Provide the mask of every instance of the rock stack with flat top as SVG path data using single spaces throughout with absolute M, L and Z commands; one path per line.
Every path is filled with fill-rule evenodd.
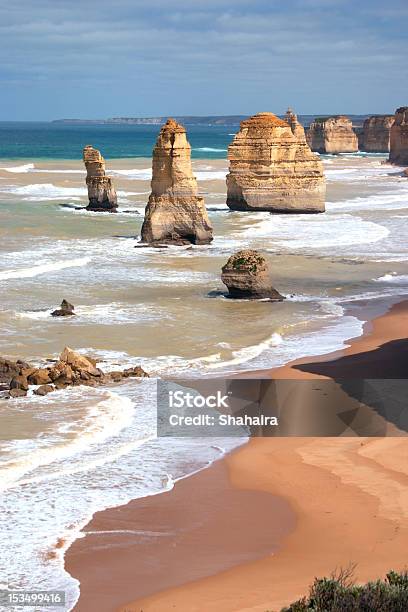
M 268 298 L 272 301 L 281 301 L 285 298 L 272 286 L 269 267 L 265 258 L 258 251 L 252 250 L 241 250 L 230 257 L 222 269 L 221 281 L 227 286 L 229 294 L 228 297 L 239 299 L 263 299 Z
M 299 123 L 295 114 L 289 109 L 285 121 L 268 112 L 260 113 L 241 122 L 240 129 L 228 149 L 229 171 L 227 178 L 227 205 L 231 210 L 254 211 L 267 211 L 279 213 L 309 213 L 324 212 L 325 183 L 322 164 L 318 157 L 310 149 L 306 141 L 303 128 Z
M 333 154 L 351 152 L 358 152 L 358 138 L 353 129 L 351 120 L 345 116 L 334 116 L 336 117 L 317 118 L 311 123 L 306 135 L 307 142 L 312 150 L 321 153 Z
M 186 136 L 186 129 L 173 119 L 169 119 L 161 129 L 153 151 L 151 193 L 146 209 L 141 234 L 142 242 L 152 244 L 173 244 L 180 245 L 188 243 L 197 244 L 206 244 L 211 242 L 213 238 L 212 229 L 205 206 L 203 198 L 198 195 L 197 182 L 192 170 L 191 159 L 191 148 Z
M 91 211 L 102 212 L 117 212 L 117 196 L 111 178 L 105 175 L 105 160 L 99 151 L 90 145 L 86 145 L 83 151 L 83 160 L 85 164 L 87 172 L 86 182 L 88 190 L 88 195 L 89 203 L 86 209 Z
M 360 150 L 368 152 L 389 152 L 390 148 L 390 135 L 391 127 L 394 122 L 394 115 L 377 115 L 370 117 L 364 121 L 361 139 Z
M 408 107 L 401 107 L 396 110 L 394 122 L 391 128 L 390 139 L 390 150 L 389 161 L 394 164 L 404 166 L 408 165 Z

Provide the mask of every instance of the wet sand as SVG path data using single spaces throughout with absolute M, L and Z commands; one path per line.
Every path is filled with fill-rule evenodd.
M 401 437 L 375 438 L 346 438 L 257 438 L 202 473 L 179 482 L 171 493 L 134 501 L 126 506 L 99 513 L 84 530 L 93 532 L 73 544 L 66 556 L 66 569 L 81 581 L 81 598 L 75 610 L 107 610 L 167 612 L 171 610 L 186 612 L 217 612 L 277 610 L 305 594 L 314 577 L 330 574 L 336 568 L 356 564 L 355 576 L 360 581 L 379 577 L 390 569 L 402 569 L 406 564 L 406 544 L 408 533 L 408 441 Z M 408 302 L 403 302 L 365 326 L 365 335 L 350 342 L 350 348 L 314 360 L 304 359 L 262 374 L 279 378 L 341 377 L 352 371 L 355 378 L 366 375 L 370 367 L 379 375 L 383 362 L 388 376 L 400 376 L 402 357 L 407 346 Z M 159 531 L 164 528 L 172 533 L 170 546 L 167 537 L 141 538 L 139 534 L 120 534 L 120 530 Z

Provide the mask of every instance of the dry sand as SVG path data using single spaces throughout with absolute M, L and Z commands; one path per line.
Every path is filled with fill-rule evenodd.
M 76 610 L 120 610 L 128 612 L 217 612 L 277 610 L 305 594 L 314 577 L 327 575 L 337 568 L 356 564 L 355 577 L 362 581 L 382 576 L 390 569 L 400 570 L 407 565 L 408 517 L 408 439 L 403 437 L 371 438 L 257 438 L 208 470 L 177 484 L 171 502 L 169 494 L 132 502 L 126 506 L 101 513 L 85 528 L 94 532 L 75 543 L 67 553 L 67 570 L 81 581 L 81 598 Z M 349 349 L 317 359 L 320 368 L 330 364 L 332 377 L 335 362 L 337 377 L 353 358 L 355 378 L 371 363 L 376 372 L 386 356 L 387 376 L 401 371 L 401 360 L 406 353 L 407 342 L 399 343 L 397 350 L 384 353 L 384 345 L 407 337 L 408 303 L 403 303 L 367 325 L 364 336 L 353 341 Z M 126 539 L 126 554 L 121 551 L 124 539 L 118 532 L 130 523 L 140 530 L 161 527 L 164 515 L 167 529 L 174 531 L 171 554 L 165 538 L 158 538 L 153 554 L 143 544 L 143 538 Z M 281 378 L 317 376 L 304 371 L 318 366 L 305 359 L 269 372 L 269 376 Z M 190 544 L 185 547 L 183 525 L 191 525 L 191 516 L 195 526 Z M 279 499 L 288 504 L 286 512 L 279 514 Z M 94 531 L 107 530 L 112 532 L 109 540 Z M 295 525 L 291 524 L 292 511 L 296 517 Z M 142 584 L 136 577 L 147 576 Z M 106 592 L 102 599 L 95 594 Z M 206 522 L 209 513 L 214 519 Z M 109 589 L 103 584 L 110 580 Z

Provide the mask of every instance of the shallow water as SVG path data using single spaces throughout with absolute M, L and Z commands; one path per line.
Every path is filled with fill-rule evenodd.
M 0 161 L 0 354 L 35 361 L 57 356 L 66 344 L 98 358 L 105 370 L 139 363 L 153 375 L 166 377 L 211 376 L 282 364 L 300 356 L 323 353 L 340 348 L 346 340 L 361 333 L 362 321 L 344 314 L 343 305 L 349 301 L 407 294 L 408 284 L 408 182 L 397 168 L 384 165 L 382 155 L 323 157 L 327 176 L 327 213 L 322 215 L 282 215 L 230 212 L 225 205 L 225 160 L 195 160 L 193 165 L 213 223 L 215 239 L 210 246 L 187 248 L 135 249 L 149 191 L 150 159 L 117 159 L 107 162 L 119 194 L 120 212 L 115 215 L 75 211 L 75 206 L 86 204 L 85 175 L 80 161 L 23 159 Z M 133 498 L 165 490 L 177 478 L 205 466 L 239 441 L 155 440 L 155 381 L 122 384 L 109 390 L 77 389 L 40 398 L 28 397 L 17 401 L 0 403 L 0 455 L 1 519 L 13 524 L 14 548 L 0 547 L 0 575 L 13 587 L 67 588 L 72 603 L 78 595 L 78 584 L 63 571 L 62 553 L 94 511 L 123 503 Z M 275 287 L 288 298 L 282 303 L 233 301 L 210 293 L 224 290 L 219 271 L 234 250 L 245 247 L 261 249 L 270 261 Z M 53 319 L 49 313 L 65 298 L 75 305 L 77 316 L 67 319 Z M 59 537 L 65 539 L 60 548 L 54 549 Z

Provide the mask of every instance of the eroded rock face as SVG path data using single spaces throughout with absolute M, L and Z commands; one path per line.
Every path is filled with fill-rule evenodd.
M 234 210 L 252 210 L 276 212 L 312 213 L 324 211 L 325 180 L 323 174 L 323 166 L 317 155 L 312 153 L 306 141 L 303 128 L 298 122 L 295 114 L 289 110 L 286 116 L 287 121 L 283 121 L 271 113 L 260 113 L 241 122 L 240 129 L 228 149 L 229 171 L 227 178 L 227 205 Z
M 394 122 L 391 128 L 390 139 L 390 152 L 389 161 L 394 164 L 399 165 L 408 165 L 408 107 L 402 107 L 397 109 L 395 115 Z
M 258 252 L 254 250 L 241 250 L 230 257 L 227 263 L 223 266 L 221 278 L 222 282 L 227 286 L 229 293 L 229 297 L 239 299 L 255 299 L 268 298 L 275 301 L 281 301 L 285 298 L 273 288 L 271 281 L 269 267 L 265 258 Z
M 145 213 L 145 217 L 141 231 L 142 243 L 164 243 L 181 244 L 185 243 L 206 244 L 212 241 L 212 229 L 205 206 L 203 198 L 198 195 L 197 181 L 193 174 L 191 162 L 191 148 L 186 136 L 185 128 L 170 118 L 161 129 L 153 151 L 151 192 Z
M 335 116 L 337 117 L 317 118 L 311 124 L 306 135 L 306 139 L 312 151 L 332 154 L 358 151 L 358 139 L 357 134 L 353 131 L 352 122 L 345 116 Z
M 390 148 L 390 135 L 391 127 L 394 122 L 394 116 L 384 115 L 379 116 L 374 116 L 370 117 L 364 121 L 360 144 L 359 148 L 364 151 L 371 152 L 389 152 Z
M 86 182 L 88 189 L 88 195 L 89 203 L 87 210 L 103 212 L 116 212 L 117 206 L 117 196 L 111 178 L 105 175 L 105 161 L 99 151 L 90 145 L 86 145 L 83 151 L 83 158 L 87 172 Z

